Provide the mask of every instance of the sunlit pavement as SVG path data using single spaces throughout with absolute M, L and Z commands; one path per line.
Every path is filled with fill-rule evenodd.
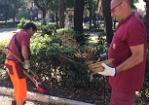
M 0 105 L 11 105 L 12 98 L 5 96 L 0 96 Z M 27 101 L 25 105 L 38 105 L 32 102 Z
M 20 30 L 21 29 L 13 28 L 2 28 L 4 29 L 0 29 L 0 41 L 5 40 L 9 40 L 15 33 L 16 32 Z

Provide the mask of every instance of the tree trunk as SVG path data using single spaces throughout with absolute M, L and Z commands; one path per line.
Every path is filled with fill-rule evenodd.
M 46 18 L 45 20 L 46 16 L 46 12 L 47 14 L 46 10 L 43 10 L 42 13 L 42 24 L 46 25 Z
M 95 10 L 96 12 L 95 7 L 93 1 L 94 0 L 88 0 L 89 10 L 89 21 L 90 19 L 89 24 L 90 22 L 89 28 L 92 29 L 96 27 L 96 19 Z
M 76 32 L 83 33 L 83 19 L 84 5 L 84 0 L 75 0 L 74 14 L 74 29 Z
M 58 14 L 59 13 L 55 12 L 55 15 L 56 25 L 58 29 Z
M 15 17 L 13 17 L 13 23 L 15 23 Z
M 60 22 L 60 28 L 64 28 L 64 11 L 65 7 L 64 4 L 64 0 L 60 0 L 59 8 L 60 6 L 59 10 Z
M 102 0 L 102 10 L 105 23 L 105 28 L 107 41 L 108 45 L 111 43 L 113 35 L 112 24 L 111 11 L 110 6 L 111 0 Z
M 93 1 L 92 0 L 88 0 L 89 8 L 89 27 L 91 30 L 92 26 L 93 14 Z
M 6 12 L 5 15 L 5 24 L 7 25 L 8 16 L 8 12 Z
M 15 23 L 16 13 L 17 12 L 15 12 L 12 18 L 13 18 L 13 23 Z

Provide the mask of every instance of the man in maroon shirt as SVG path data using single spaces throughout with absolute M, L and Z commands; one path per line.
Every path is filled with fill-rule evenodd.
M 13 100 L 12 105 L 23 105 L 25 101 L 27 90 L 26 82 L 26 78 L 23 72 L 23 70 L 29 70 L 30 66 L 29 60 L 30 50 L 30 39 L 37 30 L 37 27 L 32 23 L 28 23 L 24 25 L 23 29 L 15 34 L 12 38 L 8 46 L 8 51 L 6 53 L 6 59 L 5 64 L 9 72 L 8 72 L 12 82 L 14 89 L 14 102 Z
M 111 13 L 112 17 L 116 19 L 119 23 L 114 34 L 112 41 L 108 50 L 108 59 L 113 59 L 112 66 L 110 66 L 104 63 L 100 64 L 104 67 L 102 72 L 97 71 L 97 69 L 95 70 L 91 70 L 96 72 L 98 72 L 97 73 L 105 76 L 109 76 L 109 82 L 111 86 L 112 90 L 111 96 L 110 105 L 132 105 L 134 101 L 134 97 L 135 91 L 141 90 L 140 89 L 144 80 L 145 66 L 146 60 L 147 40 L 147 38 L 145 26 L 139 17 L 135 15 L 132 11 L 130 4 L 128 0 L 112 0 L 111 3 Z

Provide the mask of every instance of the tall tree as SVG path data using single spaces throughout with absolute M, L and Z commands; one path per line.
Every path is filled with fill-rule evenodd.
M 75 0 L 74 15 L 74 30 L 76 34 L 75 33 L 75 37 L 77 41 L 77 43 L 78 41 L 80 45 L 84 45 L 86 41 L 86 38 L 84 34 L 83 33 L 83 20 L 84 6 L 85 0 Z
M 89 7 L 87 7 L 89 11 L 89 27 L 90 29 L 94 27 L 95 29 L 96 25 L 96 8 L 98 4 L 98 0 L 87 0 L 87 4 L 89 4 L 87 6 Z M 93 25 L 94 25 L 94 26 L 93 27 Z
M 42 12 L 43 25 L 44 24 L 46 24 L 46 18 L 45 20 L 47 12 L 50 8 L 51 4 L 50 6 L 51 0 L 33 0 L 35 4 Z
M 73 8 L 74 6 L 74 1 L 76 0 L 65 0 L 66 7 L 69 8 Z
M 107 43 L 110 44 L 112 40 L 113 35 L 112 24 L 111 11 L 110 6 L 111 8 L 110 3 L 111 5 L 111 0 L 102 0 L 102 7 L 103 15 L 105 22 L 105 28 L 107 40 Z
M 58 18 L 59 4 L 60 0 L 52 0 L 50 4 L 51 10 L 53 12 L 55 19 L 54 20 L 56 21 L 56 25 L 59 26 L 58 22 Z
M 84 0 L 75 0 L 74 14 L 74 29 L 76 32 L 83 33 L 83 19 L 84 5 Z
M 64 15 L 65 7 L 64 0 L 60 0 L 59 3 L 59 15 L 60 19 L 59 17 L 60 21 L 60 28 L 64 28 L 64 22 L 65 18 Z
M 9 0 L 4 0 L 6 1 L 1 1 L 0 8 L 1 6 L 0 11 L 3 18 L 4 16 L 5 22 L 6 24 L 9 16 L 9 15 L 11 8 L 10 10 L 11 6 L 9 4 Z
M 11 4 L 10 2 L 11 8 L 11 12 L 13 20 L 14 22 L 16 17 L 16 16 L 19 10 L 23 5 L 24 4 L 24 0 L 11 0 Z
M 51 12 L 55 15 L 55 18 L 57 26 L 62 27 L 64 27 L 64 20 L 65 18 L 64 13 L 66 8 L 73 8 L 74 6 L 74 0 L 51 0 L 50 6 L 51 8 L 50 7 Z M 59 24 L 58 22 L 59 20 Z
M 5 23 L 7 23 L 7 21 L 9 18 L 13 18 L 15 20 L 16 15 L 19 9 L 23 4 L 23 0 L 0 0 L 0 12 L 1 16 L 5 18 L 4 21 L 5 19 Z

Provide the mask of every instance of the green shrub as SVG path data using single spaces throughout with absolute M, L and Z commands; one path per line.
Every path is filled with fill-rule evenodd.
M 10 22 L 4 23 L 6 22 L 0 22 L 0 28 L 12 28 L 17 27 L 18 22 Z
M 104 39 L 103 36 L 98 36 L 98 42 L 96 46 L 97 52 L 99 55 L 105 53 L 106 53 L 107 49 L 105 37 Z
M 1 69 L 4 65 L 5 57 L 5 53 L 2 51 L 5 49 L 1 49 L 3 50 L 0 50 L 0 67 Z M 5 41 L 0 41 L 0 44 L 1 48 L 5 48 L 7 45 L 7 41 L 3 40 Z
M 79 87 L 86 87 L 89 81 L 89 74 L 86 69 L 86 68 L 81 65 L 82 63 L 83 65 L 83 60 L 80 58 L 75 57 L 75 53 L 78 49 L 76 47 L 69 45 L 62 45 L 56 40 L 60 40 L 59 37 L 50 36 L 46 35 L 40 36 L 42 35 L 36 35 L 32 40 L 31 48 L 32 54 L 32 69 L 44 79 L 42 80 L 46 80 L 48 81 L 52 80 L 57 81 L 57 83 L 68 87 L 72 86 Z M 59 77 L 59 81 L 58 79 Z M 54 40 L 56 41 L 53 41 Z
M 0 68 L 3 68 L 4 65 L 5 55 L 4 53 L 0 51 L 0 60 L 1 58 L 0 63 Z
M 51 35 L 53 31 L 54 33 L 56 29 L 56 24 L 48 24 L 44 25 L 42 24 L 37 24 L 37 26 L 38 30 L 42 32 L 43 36 L 45 34 Z
M 18 25 L 16 26 L 19 28 L 21 28 L 28 22 L 30 21 L 25 19 L 26 18 L 21 18 L 21 19 Z
M 75 32 L 75 36 L 74 34 L 76 40 L 81 46 L 86 44 L 88 41 L 89 35 L 87 35 L 83 33 Z
M 71 36 L 75 39 L 78 44 L 82 46 L 83 45 L 85 45 L 88 41 L 88 37 L 90 36 L 85 34 L 81 34 L 77 32 L 76 33 L 73 29 L 67 28 L 64 28 L 56 30 L 56 34 L 60 35 L 64 35 Z
M 72 35 L 70 34 L 74 34 L 74 33 L 73 29 L 63 28 L 58 29 L 56 30 L 57 34 L 64 34 L 64 33 L 68 34 Z
M 57 82 L 55 83 L 60 84 L 63 86 L 68 87 L 87 88 L 91 86 L 92 87 L 96 87 L 96 89 L 99 85 L 98 83 L 94 84 L 95 85 L 91 84 L 90 79 L 90 72 L 89 74 L 86 67 L 84 64 L 84 58 L 83 58 L 80 56 L 76 56 L 76 53 L 78 53 L 78 51 L 83 51 L 82 48 L 86 46 L 79 46 L 78 48 L 78 43 L 75 41 L 74 36 L 75 34 L 73 30 L 71 29 L 58 29 L 55 33 L 49 36 L 45 34 L 46 35 L 39 35 L 35 36 L 32 40 L 31 48 L 32 50 L 32 66 L 33 70 L 43 78 L 43 80 L 50 81 L 52 81 L 47 83 L 48 86 L 48 83 L 52 83 Z

